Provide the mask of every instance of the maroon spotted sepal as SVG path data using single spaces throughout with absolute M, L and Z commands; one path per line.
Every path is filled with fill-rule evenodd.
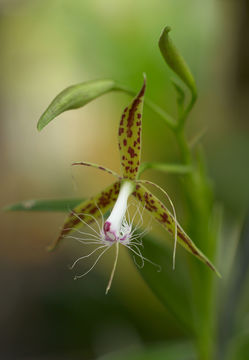
M 48 250 L 53 250 L 58 244 L 64 236 L 72 232 L 77 228 L 86 224 L 90 224 L 94 222 L 94 219 L 101 217 L 101 211 L 103 215 L 112 208 L 118 196 L 120 188 L 120 182 L 116 182 L 108 187 L 97 195 L 88 200 L 85 201 L 73 209 L 70 213 L 64 225 L 59 237 L 56 240 L 56 241 L 49 246 Z
M 144 100 L 144 95 L 146 87 L 146 80 L 144 77 L 144 83 L 139 93 L 128 107 L 126 107 L 122 115 L 119 127 L 119 131 L 118 135 L 120 155 L 121 159 L 121 171 L 124 178 L 127 178 L 132 180 L 136 179 L 140 163 L 141 153 L 141 143 L 142 121 L 143 104 Z
M 161 224 L 171 235 L 174 235 L 176 226 L 174 217 L 161 201 L 155 196 L 146 188 L 143 185 L 137 184 L 132 196 L 135 196 L 139 202 L 141 202 L 145 209 L 149 211 L 155 220 Z M 218 271 L 217 271 L 215 267 L 211 262 L 197 247 L 194 243 L 184 231 L 177 223 L 177 242 L 183 247 L 213 270 L 219 277 L 220 275 Z

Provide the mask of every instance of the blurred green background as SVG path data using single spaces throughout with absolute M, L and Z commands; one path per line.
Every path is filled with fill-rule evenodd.
M 157 46 L 159 35 L 165 24 L 172 27 L 171 35 L 195 75 L 199 91 L 199 99 L 189 120 L 188 135 L 190 140 L 204 129 L 208 129 L 203 141 L 216 196 L 224 206 L 224 236 L 229 246 L 224 251 L 232 251 L 237 241 L 241 222 L 249 201 L 249 135 L 248 131 L 249 97 L 249 6 L 246 0 L 174 0 L 134 1 L 96 0 L 0 0 L 1 81 L 0 86 L 0 124 L 1 208 L 10 203 L 32 198 L 87 197 L 96 193 L 112 181 L 110 177 L 90 169 L 71 170 L 70 163 L 82 160 L 96 162 L 119 171 L 119 157 L 117 143 L 118 120 L 123 109 L 130 101 L 129 96 L 119 93 L 106 95 L 79 110 L 67 112 L 54 121 L 40 133 L 36 130 L 37 120 L 56 94 L 69 85 L 98 78 L 114 78 L 137 91 L 141 85 L 143 72 L 147 73 L 148 83 L 147 96 L 172 113 L 176 111 L 175 94 L 170 82 L 173 75 L 164 63 Z M 0 270 L 1 288 L 0 309 L 0 357 L 4 359 L 93 359 L 116 350 L 148 347 L 186 337 L 175 320 L 162 306 L 146 286 L 129 257 L 122 251 L 112 289 L 107 297 L 104 292 L 110 270 L 111 253 L 84 279 L 74 282 L 72 273 L 66 266 L 85 251 L 81 247 L 67 240 L 54 254 L 47 253 L 44 247 L 57 236 L 65 214 L 13 213 L 1 213 Z M 143 129 L 143 160 L 178 161 L 178 152 L 171 133 L 155 115 L 145 107 Z M 152 172 L 147 174 L 147 179 L 154 180 L 169 190 L 181 219 L 184 223 L 184 211 L 177 177 Z

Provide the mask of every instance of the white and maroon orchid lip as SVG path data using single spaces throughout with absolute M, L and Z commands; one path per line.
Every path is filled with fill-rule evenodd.
M 118 235 L 115 233 L 111 231 L 111 223 L 108 221 L 107 220 L 104 224 L 103 230 L 104 232 L 104 237 L 105 241 L 112 243 L 116 242 L 118 238 Z
M 125 215 L 127 210 L 127 202 L 129 197 L 134 190 L 134 184 L 129 181 L 125 181 L 122 185 L 117 199 L 115 204 L 110 215 L 104 224 L 103 229 L 104 238 L 104 242 L 111 244 L 115 242 L 120 242 L 124 243 L 128 238 L 131 231 L 131 227 L 126 225 L 128 225 L 125 219 Z
M 159 272 L 161 267 L 142 255 L 140 247 L 143 247 L 142 238 L 149 230 L 147 229 L 139 233 L 137 230 L 143 225 L 143 214 L 145 207 L 140 211 L 139 204 L 135 203 L 135 211 L 131 219 L 127 204 L 129 196 L 134 192 L 134 184 L 128 180 L 125 180 L 121 186 L 116 202 L 110 215 L 106 221 L 104 221 L 104 215 L 99 208 L 102 218 L 102 223 L 101 225 L 93 215 L 88 214 L 95 224 L 95 227 L 89 224 L 79 216 L 81 215 L 88 216 L 85 214 L 76 215 L 81 223 L 88 227 L 88 232 L 83 232 L 77 229 L 75 230 L 79 235 L 74 236 L 70 235 L 64 237 L 75 239 L 84 244 L 97 245 L 97 247 L 85 255 L 75 260 L 70 269 L 72 269 L 82 260 L 97 255 L 97 257 L 93 264 L 87 271 L 80 275 L 76 275 L 73 279 L 78 279 L 88 274 L 95 266 L 106 252 L 114 245 L 116 250 L 115 260 L 114 261 L 112 270 L 106 290 L 106 295 L 111 287 L 118 260 L 120 244 L 126 247 L 132 253 L 135 264 L 140 268 L 144 266 L 144 262 L 146 261 L 157 267 Z M 138 222 L 134 228 L 134 219 L 138 216 Z M 140 264 L 137 263 L 135 257 L 140 258 Z

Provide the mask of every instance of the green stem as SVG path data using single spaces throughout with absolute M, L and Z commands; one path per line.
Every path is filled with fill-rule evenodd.
M 192 93 L 192 95 L 191 100 L 183 113 L 180 117 L 178 121 L 177 129 L 178 128 L 180 130 L 184 128 L 186 120 L 188 115 L 191 111 L 197 99 L 197 97 L 196 93 Z
M 213 358 L 213 344 L 214 322 L 213 304 L 214 288 L 214 278 L 212 273 L 197 262 L 191 261 L 190 266 L 190 270 L 193 281 L 193 300 L 195 317 L 196 339 L 199 355 L 199 360 L 209 360 Z M 189 227 L 190 235 L 193 239 L 202 249 L 209 257 L 213 258 L 215 249 L 210 249 L 208 229 L 212 208 L 210 204 L 208 179 L 204 176 L 200 174 L 199 169 L 195 168 L 191 173 L 186 175 L 183 185 L 187 200 L 188 206 L 188 213 L 191 214 L 189 218 Z M 192 155 L 184 134 L 183 127 L 176 132 L 176 137 L 179 147 L 182 160 L 183 163 L 194 168 Z
M 187 165 L 192 167 L 193 166 L 192 162 L 192 158 L 190 150 L 188 144 L 186 140 L 185 135 L 183 128 L 178 128 L 178 129 L 175 133 L 179 148 L 180 152 L 180 155 L 182 159 L 183 164 Z
M 191 172 L 192 171 L 192 167 L 189 166 L 184 164 L 174 164 L 170 163 L 170 164 L 165 163 L 153 162 L 145 162 L 141 164 L 139 170 L 139 176 L 145 171 L 149 169 L 153 169 L 159 171 L 172 174 L 186 174 Z

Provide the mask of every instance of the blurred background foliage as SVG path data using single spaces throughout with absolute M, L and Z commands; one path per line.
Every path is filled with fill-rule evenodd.
M 39 134 L 36 129 L 37 120 L 54 96 L 64 88 L 74 83 L 100 78 L 113 78 L 137 90 L 141 83 L 142 73 L 146 72 L 148 80 L 147 96 L 172 113 L 176 113 L 175 94 L 169 79 L 174 75 L 165 66 L 157 45 L 161 29 L 167 24 L 173 28 L 171 35 L 193 72 L 199 89 L 199 99 L 190 117 L 187 132 L 190 140 L 204 129 L 208 129 L 203 141 L 216 197 L 223 204 L 224 214 L 222 235 L 224 239 L 221 260 L 225 283 L 230 280 L 226 277 L 238 242 L 242 222 L 249 198 L 249 136 L 248 132 L 249 96 L 249 8 L 247 0 L 174 0 L 134 1 L 96 0 L 0 0 L 1 83 L 0 94 L 1 207 L 9 203 L 31 198 L 68 197 L 87 197 L 97 192 L 113 180 L 91 169 L 78 169 L 71 171 L 70 164 L 74 161 L 84 160 L 103 164 L 118 171 L 119 157 L 117 145 L 117 131 L 120 114 L 130 99 L 120 92 L 107 95 L 81 109 L 63 114 Z M 93 359 L 115 350 L 148 347 L 185 338 L 186 334 L 146 286 L 124 250 L 121 255 L 111 294 L 106 297 L 104 291 L 110 269 L 108 256 L 84 281 L 72 282 L 73 275 L 66 267 L 82 250 L 80 246 L 67 242 L 55 253 L 49 255 L 44 248 L 57 236 L 65 214 L 13 213 L 1 213 L 0 282 L 1 359 Z M 171 133 L 150 110 L 145 107 L 143 129 L 143 159 L 147 161 L 177 161 L 179 153 Z M 179 218 L 184 221 L 184 208 L 177 176 L 159 174 L 152 171 L 146 177 L 166 187 L 175 201 Z M 242 335 L 240 352 L 245 355 L 249 348 Z M 231 260 L 222 265 L 222 257 Z

